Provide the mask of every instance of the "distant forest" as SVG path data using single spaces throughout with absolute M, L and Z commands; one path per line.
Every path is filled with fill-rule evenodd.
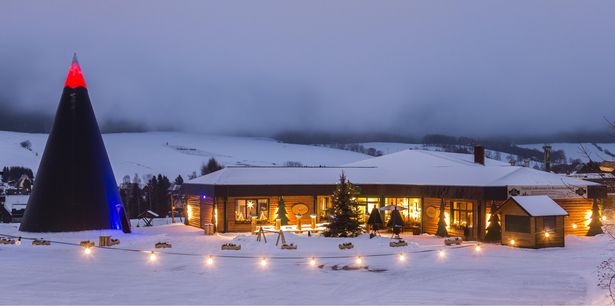
M 419 138 L 376 133 L 370 134 L 342 134 L 318 133 L 286 132 L 274 136 L 278 141 L 290 143 L 320 145 L 353 151 L 374 156 L 382 155 L 382 152 L 376 151 L 372 148 L 368 148 L 358 143 L 373 142 L 392 142 L 422 144 L 442 147 L 443 151 L 462 153 L 471 153 L 469 147 L 478 144 L 484 145 L 486 149 L 507 153 L 535 161 L 542 161 L 544 154 L 542 150 L 523 148 L 515 145 L 515 143 L 542 143 L 565 142 L 592 142 L 586 139 L 601 139 L 595 142 L 611 142 L 615 141 L 615 137 L 610 135 L 611 138 L 604 137 L 596 138 L 598 136 L 579 139 L 572 141 L 573 135 L 559 139 L 555 137 L 543 142 L 537 141 L 538 139 L 547 140 L 546 138 L 526 139 L 507 139 L 503 138 L 493 139 L 486 138 L 478 139 L 467 137 L 460 137 L 438 134 L 432 134 Z M 566 157 L 564 152 L 560 150 L 554 150 L 552 153 L 552 161 L 557 162 L 566 163 Z

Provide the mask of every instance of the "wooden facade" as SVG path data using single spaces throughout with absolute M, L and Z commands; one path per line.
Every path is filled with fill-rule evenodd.
M 498 210 L 501 219 L 502 231 L 502 244 L 516 247 L 533 248 L 556 247 L 565 247 L 565 216 L 532 216 L 520 206 L 512 199 L 508 199 Z
M 322 217 L 324 213 L 320 200 L 331 197 L 336 185 L 196 185 L 185 184 L 181 189 L 187 199 L 187 205 L 191 207 L 192 216 L 185 222 L 192 226 L 201 227 L 205 224 L 214 224 L 217 232 L 248 232 L 251 228 L 249 216 L 238 217 L 236 211 L 238 200 L 267 200 L 266 217 L 259 211 L 257 218 L 259 224 L 273 225 L 280 196 L 284 198 L 290 225 L 297 223 L 296 213 L 293 209 L 302 211 L 302 224 L 310 224 L 310 215 L 316 215 L 318 222 L 326 222 Z M 426 186 L 401 185 L 359 185 L 361 196 L 378 200 L 377 207 L 384 207 L 386 198 L 413 198 L 420 199 L 420 233 L 436 234 L 440 211 L 440 204 L 443 198 L 449 223 L 448 230 L 450 236 L 460 236 L 470 240 L 480 240 L 484 238 L 486 225 L 492 201 L 499 207 L 509 198 L 507 187 Z M 558 204 L 568 212 L 569 216 L 557 220 L 557 224 L 565 228 L 565 233 L 585 235 L 587 231 L 587 212 L 591 211 L 592 197 L 606 197 L 605 186 L 589 186 L 587 198 L 554 199 Z M 458 210 L 465 218 L 462 223 L 454 223 L 453 217 L 458 207 L 465 207 L 467 210 Z M 533 239 L 533 245 L 541 245 L 540 239 Z M 540 221 L 535 221 L 532 226 L 541 226 Z

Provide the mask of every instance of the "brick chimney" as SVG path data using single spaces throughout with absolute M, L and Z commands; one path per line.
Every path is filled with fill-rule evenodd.
M 474 150 L 474 162 L 478 164 L 485 165 L 485 150 L 483 146 L 481 145 L 475 145 Z

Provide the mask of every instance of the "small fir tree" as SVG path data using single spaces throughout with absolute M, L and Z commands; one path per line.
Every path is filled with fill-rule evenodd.
M 201 175 L 206 175 L 213 172 L 220 170 L 224 168 L 215 158 L 210 158 L 207 164 L 203 164 L 201 168 Z
M 182 185 L 184 182 L 184 180 L 181 175 L 178 175 L 175 180 L 176 181 L 174 181 L 176 185 Z
M 600 212 L 600 210 L 597 199 L 594 199 L 592 209 L 592 215 L 591 220 L 589 225 L 589 229 L 586 235 L 589 236 L 594 236 L 603 233 Z
M 285 202 L 283 198 L 284 197 L 279 197 L 277 215 L 277 219 L 280 219 L 281 225 L 288 225 L 289 220 L 287 214 L 287 212 L 285 206 Z
M 333 209 L 333 213 L 331 221 L 326 227 L 327 227 L 323 234 L 326 237 L 355 237 L 362 232 L 359 221 L 360 213 L 354 200 L 358 194 L 357 189 L 348 181 L 343 173 L 332 197 Z
M 438 225 L 436 236 L 442 237 L 446 237 L 448 236 L 448 232 L 446 228 L 445 215 L 445 203 L 443 198 L 442 197 L 440 207 L 440 211 Z
M 496 205 L 494 200 L 492 202 L 489 221 L 490 223 L 486 230 L 487 232 L 484 239 L 487 242 L 496 242 L 501 241 L 501 227 L 499 217 L 496 212 Z

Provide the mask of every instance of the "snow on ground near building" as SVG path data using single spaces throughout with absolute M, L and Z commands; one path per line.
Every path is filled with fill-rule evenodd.
M 304 165 L 317 166 L 324 165 L 333 166 L 365 159 L 371 156 L 343 150 L 312 146 L 281 143 L 269 138 L 234 137 L 174 132 L 150 132 L 146 133 L 123 133 L 102 135 L 118 184 L 124 175 L 132 176 L 136 173 L 140 175 L 163 173 L 173 179 L 180 174 L 186 179 L 187 175 L 195 171 L 199 174 L 200 166 L 212 156 L 225 165 L 253 165 L 260 166 L 283 165 L 288 161 L 297 161 Z M 22 166 L 31 167 L 36 173 L 46 142 L 47 134 L 32 134 L 0 131 L 0 166 Z M 20 146 L 21 141 L 31 141 L 31 151 Z
M 607 303 L 606 291 L 597 287 L 596 266 L 612 253 L 612 241 L 605 236 L 589 237 L 566 237 L 566 247 L 534 250 L 484 244 L 478 255 L 472 247 L 459 248 L 443 247 L 442 239 L 426 235 L 405 237 L 412 242 L 407 248 L 389 248 L 387 235 L 371 240 L 364 236 L 352 239 L 337 239 L 286 234 L 287 240 L 298 245 L 297 251 L 275 249 L 273 235 L 268 235 L 268 243 L 257 243 L 256 236 L 227 234 L 204 237 L 202 230 L 178 224 L 164 225 L 147 228 L 134 228 L 135 233 L 126 235 L 118 231 L 93 231 L 73 233 L 34 234 L 18 233 L 16 224 L 0 224 L 0 233 L 32 236 L 74 243 L 87 239 L 96 240 L 100 233 L 110 233 L 121 240 L 120 247 L 150 250 L 158 240 L 172 243 L 173 249 L 161 250 L 155 263 L 148 262 L 148 253 L 98 249 L 89 258 L 82 254 L 80 248 L 54 243 L 50 246 L 32 246 L 27 240 L 20 246 L 1 245 L 2 279 L 0 283 L 0 303 L 9 304 L 394 304 L 569 304 Z M 397 257 L 363 257 L 364 264 L 370 268 L 387 270 L 382 272 L 331 270 L 332 265 L 355 265 L 355 259 L 321 259 L 327 255 L 361 255 L 403 252 L 407 252 L 407 260 L 401 264 Z M 247 259 L 214 257 L 214 266 L 208 267 L 205 260 L 208 254 L 237 254 L 258 257 Z M 301 259 L 270 259 L 265 267 L 260 266 L 258 256 L 305 256 Z M 227 242 L 241 243 L 242 251 L 219 251 L 220 245 Z M 355 249 L 342 251 L 337 248 L 338 243 L 348 241 L 355 243 Z M 318 263 L 326 265 L 321 269 L 310 266 L 307 258 L 316 255 Z M 437 253 L 423 251 L 445 249 L 447 255 L 441 259 Z M 175 252 L 200 255 L 196 256 L 170 255 L 164 252 Z

